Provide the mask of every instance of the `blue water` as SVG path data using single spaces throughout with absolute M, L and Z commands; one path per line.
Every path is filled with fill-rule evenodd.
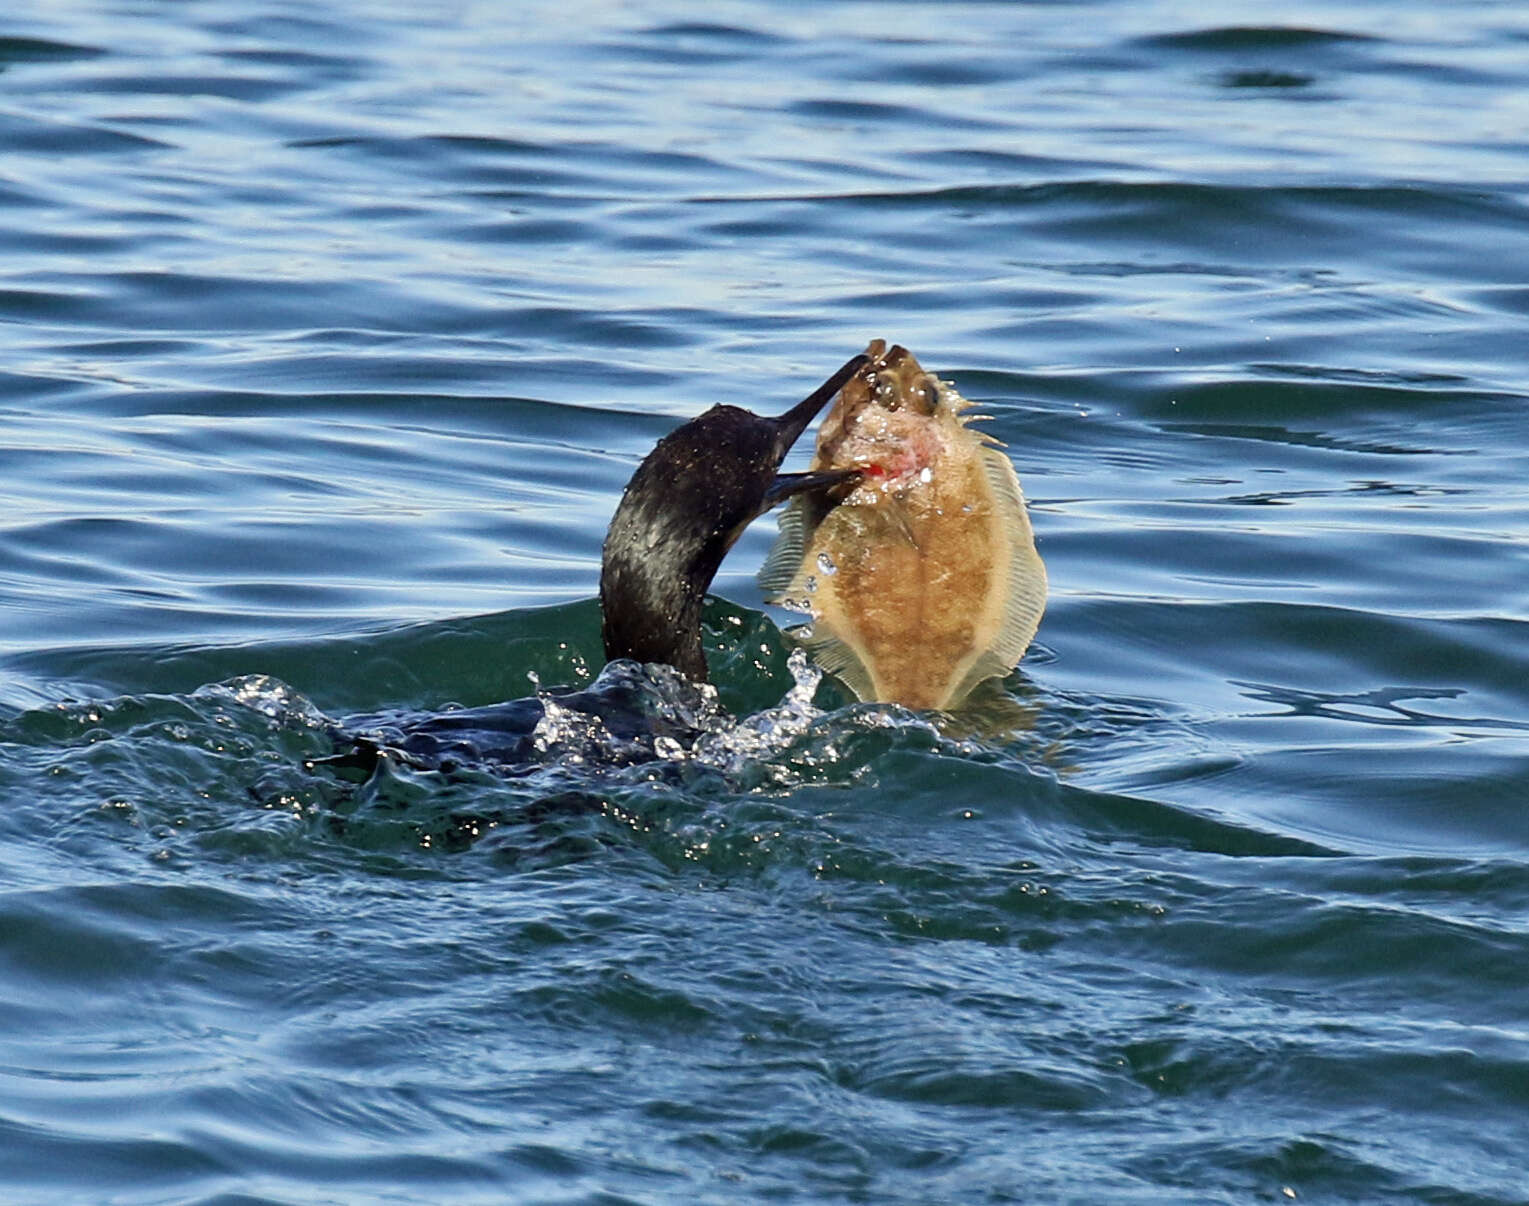
M 403 4 L 61 0 L 0 18 L 0 1198 L 44 1203 L 1529 1202 L 1529 245 L 1529 10 L 1507 3 L 1190 4 Z M 1006 686 L 1020 723 L 977 727 L 820 693 L 812 711 L 787 703 L 786 646 L 752 579 L 774 527 L 756 524 L 718 576 L 709 637 L 720 699 L 743 722 L 720 747 L 604 770 L 568 735 L 515 776 L 398 772 L 359 786 L 304 762 L 328 751 L 325 723 L 368 712 L 489 703 L 588 680 L 601 666 L 596 584 L 603 527 L 635 462 L 676 422 L 722 400 L 778 411 L 875 337 L 898 339 L 992 414 L 1025 485 L 1053 593 L 1036 645 Z

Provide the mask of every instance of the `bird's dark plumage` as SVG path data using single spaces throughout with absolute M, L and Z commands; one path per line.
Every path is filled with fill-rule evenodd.
M 723 558 L 749 522 L 788 495 L 843 480 L 845 473 L 777 475 L 777 470 L 794 441 L 865 360 L 862 355 L 851 360 L 809 397 L 779 418 L 766 418 L 735 406 L 718 405 L 664 437 L 633 474 L 614 515 L 604 544 L 601 586 L 604 643 L 607 658 L 671 664 L 698 682 L 707 676 L 700 635 L 700 604 Z
M 503 772 L 534 765 L 535 735 L 551 700 L 560 708 L 597 719 L 613 744 L 608 756 L 618 761 L 652 759 L 655 738 L 693 736 L 683 719 L 652 715 L 653 679 L 631 662 L 666 664 L 698 684 L 708 677 L 701 641 L 701 602 L 723 558 L 748 523 L 776 503 L 800 492 L 840 484 L 858 473 L 844 470 L 782 475 L 776 472 L 795 440 L 867 359 L 862 355 L 851 360 L 814 393 L 777 419 L 720 404 L 665 436 L 634 473 L 613 516 L 604 545 L 601 584 L 604 647 L 608 661 L 630 660 L 610 668 L 586 689 L 433 715 L 378 715 L 335 729 L 336 755 L 314 762 L 374 775 L 384 755 L 427 770 L 489 765 Z M 691 688 L 657 675 L 668 689 Z

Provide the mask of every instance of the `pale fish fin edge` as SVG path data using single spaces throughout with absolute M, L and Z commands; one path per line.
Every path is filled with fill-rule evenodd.
M 1011 461 L 998 447 L 984 447 L 980 452 L 987 481 L 993 493 L 996 509 L 1003 518 L 1010 542 L 1008 594 L 996 640 L 967 668 L 951 697 L 955 702 L 963 699 L 984 679 L 1007 675 L 1019 662 L 1033 640 L 1045 608 L 1047 587 L 1046 569 L 1036 550 L 1020 484 Z

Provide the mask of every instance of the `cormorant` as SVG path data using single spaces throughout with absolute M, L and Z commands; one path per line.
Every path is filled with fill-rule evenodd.
M 639 664 L 666 663 L 697 684 L 708 678 L 701 640 L 701 603 L 724 557 L 749 522 L 792 495 L 845 483 L 861 472 L 851 468 L 782 475 L 776 472 L 792 445 L 819 412 L 868 360 L 858 354 L 801 402 L 777 418 L 765 417 L 732 405 L 719 404 L 665 436 L 635 470 L 614 513 L 603 548 L 600 591 L 604 649 L 613 667 L 585 689 L 551 695 L 559 708 L 598 719 L 605 733 L 630 751 L 615 761 L 651 758 L 655 739 L 687 737 L 685 718 L 657 715 Z M 548 707 L 540 696 L 434 714 L 389 714 L 357 718 L 333 733 L 343 752 L 317 762 L 371 772 L 384 752 L 426 769 L 487 765 L 509 772 L 532 761 L 535 732 Z
M 672 665 L 695 681 L 706 681 L 707 669 L 700 643 L 701 602 L 722 560 L 750 521 L 794 494 L 836 484 L 858 474 L 855 469 L 779 475 L 776 471 L 794 442 L 823 407 L 868 359 L 860 354 L 805 399 L 778 418 L 766 418 L 732 405 L 718 405 L 664 437 L 634 473 L 614 514 L 604 543 L 600 592 L 606 657 Z

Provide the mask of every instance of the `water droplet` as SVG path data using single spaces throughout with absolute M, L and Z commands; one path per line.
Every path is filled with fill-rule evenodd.
M 832 576 L 837 573 L 837 568 L 836 564 L 827 552 L 820 552 L 816 560 L 816 564 L 819 571 L 826 576 Z
M 925 466 L 920 470 L 919 477 L 920 482 L 926 484 L 932 481 L 933 474 L 931 467 Z

